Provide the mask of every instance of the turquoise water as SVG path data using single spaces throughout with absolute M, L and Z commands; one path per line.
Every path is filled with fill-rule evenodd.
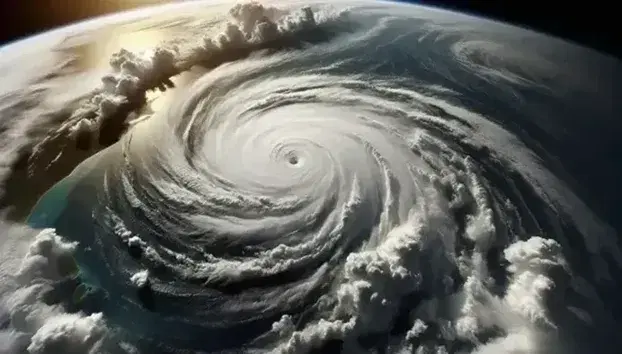
M 84 161 L 76 167 L 72 173 L 58 182 L 43 195 L 31 211 L 26 221 L 29 226 L 36 229 L 47 228 L 56 228 L 56 224 L 64 211 L 68 209 L 73 202 L 77 200 L 76 195 L 80 197 L 79 193 L 74 193 L 78 185 L 87 183 L 91 180 L 87 180 L 88 176 L 97 175 L 98 167 L 110 150 L 114 150 L 114 146 L 98 153 Z M 88 207 L 91 203 L 82 201 L 82 204 Z M 82 193 L 83 198 L 87 196 Z
M 83 244 L 83 240 L 75 239 L 75 235 L 84 235 L 87 230 L 79 226 L 79 224 L 73 225 L 62 222 L 63 216 L 72 211 L 75 207 L 71 206 L 71 197 L 79 182 L 74 176 L 69 176 L 59 182 L 43 195 L 38 202 L 27 219 L 27 224 L 31 227 L 36 229 L 51 228 L 56 229 L 57 234 L 63 237 L 69 241 L 77 241 Z M 75 277 L 78 285 L 75 291 L 91 293 L 99 287 L 99 283 L 83 260 L 85 256 L 84 250 L 79 247 L 74 257 L 78 271 Z M 87 294 L 82 294 L 79 298 L 83 298 Z M 81 208 L 82 211 L 89 209 Z M 70 229 L 66 228 L 70 225 Z
M 74 241 L 78 242 L 78 246 L 73 256 L 74 265 L 77 272 L 68 276 L 64 281 L 59 283 L 55 291 L 72 295 L 61 297 L 69 301 L 64 301 L 68 309 L 92 311 L 99 311 L 98 297 L 107 297 L 98 278 L 96 268 L 97 263 L 92 262 L 91 247 L 88 241 L 93 239 L 94 233 L 91 216 L 96 187 L 89 183 L 88 174 L 94 171 L 93 167 L 96 160 L 92 158 L 84 162 L 69 175 L 57 183 L 42 196 L 33 208 L 26 220 L 27 225 L 35 229 L 41 229 L 50 228 L 55 229 L 56 234 L 71 242 Z M 84 301 L 88 297 L 88 301 Z
M 108 225 L 104 214 L 99 206 L 104 176 L 101 168 L 89 168 L 96 166 L 95 161 L 83 166 L 69 176 L 56 184 L 40 198 L 27 219 L 27 224 L 35 229 L 54 228 L 57 234 L 66 240 L 78 242 L 78 246 L 73 256 L 77 271 L 55 285 L 52 298 L 58 299 L 69 312 L 104 313 L 110 326 L 126 329 L 125 335 L 142 338 L 157 337 L 166 333 L 178 338 L 192 337 L 201 338 L 197 330 L 189 326 L 169 325 L 161 320 L 159 312 L 151 312 L 139 298 L 141 293 L 129 283 L 129 274 L 139 266 L 140 261 L 119 253 L 119 238 Z M 166 312 L 167 307 L 165 299 L 161 299 L 157 310 Z
M 27 224 L 31 227 L 37 229 L 54 227 L 55 222 L 67 207 L 68 196 L 72 191 L 75 186 L 75 183 L 69 176 L 59 182 L 48 191 L 44 195 L 38 202 L 31 212 L 27 220 Z

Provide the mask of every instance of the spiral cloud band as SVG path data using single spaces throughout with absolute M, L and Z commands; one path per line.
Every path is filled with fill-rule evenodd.
M 498 48 L 516 29 L 497 24 L 493 34 L 455 14 L 400 5 L 362 2 L 304 7 L 293 4 L 277 8 L 255 3 L 235 5 L 224 22 L 209 23 L 223 32 L 195 38 L 177 38 L 143 54 L 121 50 L 110 59 L 112 72 L 60 125 L 34 144 L 28 165 L 31 176 L 71 158 L 71 148 L 95 153 L 41 198 L 28 220 L 31 228 L 41 229 L 13 274 L 3 264 L 8 328 L 2 335 L 8 351 L 23 349 L 33 353 L 134 352 L 305 352 L 540 353 L 581 351 L 613 338 L 617 322 L 602 306 L 606 294 L 593 279 L 607 270 L 612 282 L 622 261 L 615 231 L 602 221 L 572 191 L 557 168 L 546 165 L 547 152 L 496 114 L 502 106 L 519 107 L 526 86 L 553 101 L 560 81 L 571 91 L 580 80 L 571 69 L 556 66 L 545 56 L 532 58 L 521 50 L 505 51 Z M 134 112 L 148 104 L 147 93 L 158 88 L 166 92 L 165 105 L 133 121 Z M 525 32 L 515 45 L 538 45 L 539 35 Z M 472 96 L 477 89 L 494 90 L 501 98 Z M 15 249 L 23 236 L 9 237 L 2 249 Z M 11 225 L 8 234 L 37 232 Z M 188 79 L 182 86 L 173 82 L 180 74 Z M 590 263 L 589 270 L 578 270 L 578 263 Z M 554 71 L 559 82 L 544 76 Z

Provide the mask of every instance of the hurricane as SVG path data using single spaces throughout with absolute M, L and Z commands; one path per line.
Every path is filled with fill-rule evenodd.
M 595 86 L 587 85 L 589 61 L 576 53 L 586 49 L 522 29 L 440 10 L 385 2 L 351 1 L 304 4 L 295 2 L 241 3 L 218 8 L 213 16 L 194 15 L 192 28 L 143 51 L 119 50 L 111 55 L 97 85 L 53 114 L 25 141 L 3 147 L 5 161 L 21 161 L 21 175 L 6 167 L 2 198 L 20 203 L 37 188 L 46 190 L 29 208 L 23 222 L 6 222 L 3 227 L 0 352 L 61 353 L 554 353 L 611 352 L 619 340 L 619 305 L 613 306 L 622 257 L 617 231 L 590 206 L 551 144 L 573 134 L 581 125 L 561 127 L 550 112 L 571 112 L 565 97 L 596 103 L 585 110 L 594 114 L 611 108 Z M 14 186 L 28 179 L 33 189 Z M 46 175 L 67 171 L 52 182 Z

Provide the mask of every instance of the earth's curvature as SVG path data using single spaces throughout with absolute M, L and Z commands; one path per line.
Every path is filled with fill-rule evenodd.
M 542 34 L 480 18 L 420 6 L 376 1 L 276 2 L 242 3 L 194 1 L 99 18 L 0 48 L 0 204 L 3 209 L 0 280 L 0 353 L 544 353 L 619 353 L 621 250 L 615 214 L 604 202 L 618 203 L 619 137 L 621 64 L 613 58 Z

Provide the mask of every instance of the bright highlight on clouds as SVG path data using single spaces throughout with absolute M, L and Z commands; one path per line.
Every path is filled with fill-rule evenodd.
M 31 148 L 25 165 L 32 176 L 75 164 L 93 154 L 39 203 L 29 221 L 45 230 L 3 223 L 0 305 L 0 353 L 104 353 L 169 351 L 308 353 L 312 351 L 331 352 L 336 345 L 345 352 L 436 353 L 566 353 L 571 348 L 582 350 L 575 333 L 588 333 L 597 342 L 612 335 L 598 325 L 616 323 L 601 307 L 599 284 L 578 275 L 569 244 L 583 244 L 584 260 L 594 270 L 618 270 L 622 257 L 613 231 L 597 217 L 527 143 L 497 119 L 466 105 L 475 83 L 498 87 L 499 101 L 518 98 L 523 87 L 539 88 L 538 94 L 549 95 L 560 85 L 579 82 L 564 68 L 559 68 L 559 82 L 541 74 L 556 64 L 521 47 L 520 30 L 489 23 L 487 32 L 472 18 L 412 6 L 357 2 L 344 5 L 275 6 L 247 3 L 232 6 L 223 22 L 206 24 L 221 31 L 196 37 L 174 38 L 150 50 L 138 52 L 122 49 L 110 57 L 110 72 L 101 78 L 101 85 L 72 102 L 70 113 L 58 111 L 45 133 L 23 144 Z M 153 89 L 168 94 L 167 104 L 136 120 Z M 500 43 L 518 48 L 507 56 Z M 18 150 L 10 150 L 6 161 L 17 160 Z M 183 74 L 189 77 L 181 86 L 173 82 Z

